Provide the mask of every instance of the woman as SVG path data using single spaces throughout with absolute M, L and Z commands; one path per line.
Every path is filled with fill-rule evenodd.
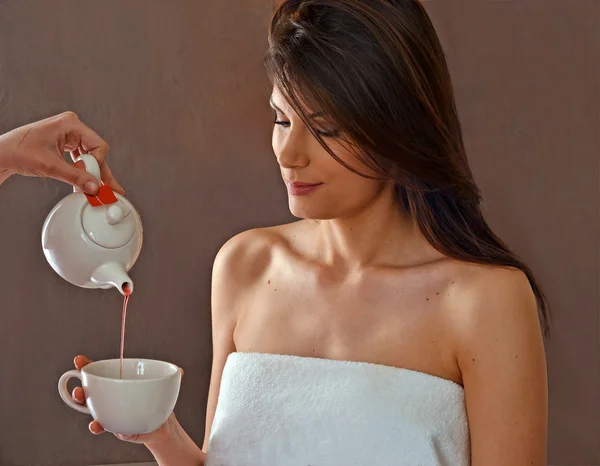
M 281 5 L 271 22 L 267 68 L 274 85 L 271 102 L 275 115 L 273 148 L 288 190 L 291 213 L 304 220 L 286 225 L 244 232 L 228 241 L 215 258 L 212 289 L 213 361 L 203 450 L 195 446 L 173 416 L 158 432 L 123 439 L 146 444 L 161 465 L 232 465 L 339 464 L 491 466 L 546 464 L 547 388 L 543 340 L 548 318 L 546 301 L 530 270 L 493 234 L 481 214 L 479 193 L 468 165 L 450 79 L 442 48 L 425 10 L 417 0 L 289 0 Z M 79 355 L 75 362 L 79 369 L 89 361 Z M 74 398 L 83 402 L 82 389 L 75 390 Z M 102 427 L 93 422 L 89 429 L 98 434 Z

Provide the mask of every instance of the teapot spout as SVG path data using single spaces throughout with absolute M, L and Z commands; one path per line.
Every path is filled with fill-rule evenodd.
M 115 287 L 125 296 L 127 296 L 133 292 L 133 282 L 127 273 L 125 267 L 120 263 L 112 262 L 103 265 L 96 269 L 92 276 L 91 281 L 92 283 L 101 288 Z

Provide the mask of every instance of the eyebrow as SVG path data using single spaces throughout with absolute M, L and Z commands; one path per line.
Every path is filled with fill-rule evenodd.
M 314 112 L 316 113 L 309 114 L 308 117 L 312 119 L 325 116 L 324 115 L 324 112 Z M 273 108 L 281 113 L 285 113 L 277 106 L 273 100 L 272 96 L 269 101 L 270 104 L 272 108 Z

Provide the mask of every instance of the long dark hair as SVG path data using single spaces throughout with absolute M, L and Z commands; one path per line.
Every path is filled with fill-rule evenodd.
M 372 176 L 356 172 L 341 161 L 312 126 L 308 116 L 308 109 L 321 112 L 341 130 L 342 140 L 379 178 L 396 181 L 398 200 L 417 223 L 428 242 L 446 256 L 467 262 L 517 268 L 526 274 L 537 301 L 543 335 L 548 335 L 550 317 L 547 301 L 532 272 L 492 231 L 484 219 L 481 208 L 481 195 L 468 164 L 449 71 L 439 39 L 425 9 L 418 0 L 286 0 L 279 6 L 270 25 L 269 48 L 265 61 L 270 79 L 281 91 L 302 120 L 331 156 L 361 176 Z

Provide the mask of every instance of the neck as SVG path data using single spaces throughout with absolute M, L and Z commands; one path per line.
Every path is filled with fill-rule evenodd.
M 341 269 L 350 270 L 379 265 L 405 263 L 410 261 L 409 252 L 414 256 L 415 250 L 424 241 L 417 226 L 407 213 L 399 206 L 392 189 L 386 189 L 373 203 L 366 208 L 350 216 L 329 220 L 322 220 L 317 222 L 317 240 L 316 251 L 320 259 L 327 264 Z

